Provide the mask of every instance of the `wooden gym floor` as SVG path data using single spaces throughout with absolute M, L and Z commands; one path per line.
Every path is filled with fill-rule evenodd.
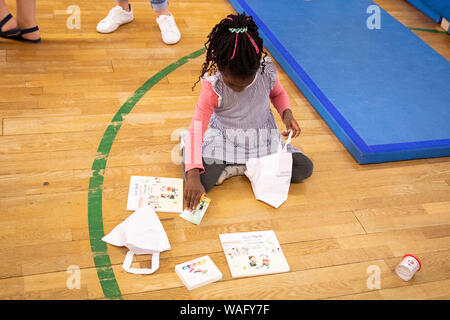
M 127 249 L 107 245 L 107 252 L 98 248 L 98 234 L 107 233 L 130 214 L 125 209 L 130 175 L 182 177 L 181 168 L 170 159 L 177 142 L 171 135 L 189 126 L 199 90 L 191 91 L 192 84 L 196 81 L 204 55 L 175 66 L 170 74 L 156 80 L 153 76 L 176 61 L 200 49 L 213 25 L 233 10 L 226 0 L 171 1 L 170 8 L 182 33 L 182 40 L 174 46 L 163 45 L 149 1 L 133 1 L 135 21 L 108 35 L 97 34 L 96 23 L 107 14 L 115 1 L 61 1 L 39 0 L 38 5 L 38 20 L 43 39 L 41 45 L 28 45 L 0 39 L 0 299 L 97 299 L 112 298 L 135 299 L 450 299 L 450 158 L 426 159 L 374 165 L 360 165 L 356 163 L 313 108 L 279 67 L 279 76 L 290 96 L 294 114 L 302 127 L 302 135 L 293 142 L 312 158 L 316 168 L 313 176 L 305 182 L 291 187 L 288 201 L 277 210 L 255 200 L 246 177 L 234 177 L 209 193 L 212 203 L 201 225 L 195 226 L 173 214 L 159 214 L 172 246 L 171 250 L 161 254 L 161 267 L 153 276 L 129 275 L 120 267 Z M 288 273 L 232 280 L 219 241 L 219 233 L 263 230 L 275 230 L 291 269 Z M 223 280 L 192 291 L 187 290 L 174 272 L 175 265 L 207 253 L 224 273 Z M 436 24 L 404 1 L 378 0 L 378 4 L 408 27 L 441 30 Z M 415 254 L 422 260 L 423 268 L 410 282 L 401 281 L 392 271 L 405 253 Z M 450 58 L 450 36 L 439 32 L 413 31 L 446 58 Z M 120 108 L 150 78 L 153 86 L 124 116 L 124 120 L 112 120 Z M 66 7 L 77 3 L 81 9 L 81 30 L 68 30 Z M 367 267 L 377 265 L 381 271 L 381 290 L 367 288 Z M 67 284 L 72 266 L 80 269 L 81 288 L 69 289 Z M 146 267 L 150 264 L 148 256 L 138 256 L 135 266 Z M 100 141 L 112 144 L 110 152 L 100 152 Z M 105 134 L 107 127 L 116 128 L 117 135 Z M 11 11 L 15 13 L 15 1 L 7 1 Z M 104 171 L 95 167 L 99 163 L 107 166 Z

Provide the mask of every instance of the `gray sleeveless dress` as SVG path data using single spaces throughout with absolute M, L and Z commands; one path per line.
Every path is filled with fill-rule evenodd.
M 277 152 L 278 146 L 282 138 L 271 110 L 269 95 L 277 80 L 277 73 L 276 68 L 269 58 L 265 58 L 265 69 L 263 75 L 260 68 L 257 72 L 254 81 L 241 92 L 236 92 L 224 84 L 219 70 L 212 76 L 207 76 L 202 79 L 211 83 L 213 89 L 218 96 L 218 105 L 211 116 L 208 129 L 205 133 L 202 146 L 202 158 L 214 159 L 218 163 L 222 162 L 244 164 L 249 158 L 260 157 Z M 288 144 L 287 151 L 292 153 L 302 151 Z

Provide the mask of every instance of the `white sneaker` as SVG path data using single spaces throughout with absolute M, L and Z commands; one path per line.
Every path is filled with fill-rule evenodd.
M 171 15 L 160 15 L 156 20 L 160 28 L 163 42 L 167 44 L 174 44 L 178 42 L 180 40 L 181 36 L 179 29 L 178 29 L 173 16 Z
M 129 23 L 129 22 L 133 21 L 134 17 L 133 16 L 133 12 L 130 5 L 130 12 L 123 9 L 118 5 L 111 9 L 106 17 L 98 23 L 97 27 L 97 31 L 101 33 L 110 33 L 116 30 L 123 24 Z

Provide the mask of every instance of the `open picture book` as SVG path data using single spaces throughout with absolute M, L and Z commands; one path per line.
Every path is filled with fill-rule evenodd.
M 145 202 L 153 208 L 157 212 L 166 212 L 181 213 L 183 210 L 183 179 L 179 178 L 147 177 L 145 176 L 131 176 L 127 204 L 127 210 L 132 211 L 136 210 Z
M 266 231 L 247 232 L 237 233 L 220 234 L 219 237 L 233 278 L 287 272 L 290 270 L 289 266 L 280 246 L 275 234 L 271 229 Z

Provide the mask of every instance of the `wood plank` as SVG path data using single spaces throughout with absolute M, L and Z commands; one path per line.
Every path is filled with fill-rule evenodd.
M 336 300 L 336 299 L 343 300 L 378 300 L 382 299 L 389 300 L 428 300 L 426 299 L 435 300 L 448 300 L 450 296 L 448 293 L 448 287 L 450 284 L 450 279 L 438 281 L 402 287 L 378 290 L 370 292 L 344 296 L 331 298 L 329 299 Z
M 195 226 L 171 213 L 158 213 L 173 248 L 162 253 L 160 269 L 152 276 L 139 276 L 126 273 L 121 267 L 127 248 L 106 246 L 123 299 L 448 299 L 450 240 L 450 157 L 364 165 L 358 165 L 303 95 L 275 61 L 280 81 L 288 93 L 294 114 L 302 129 L 302 135 L 292 143 L 311 158 L 315 166 L 313 176 L 304 182 L 290 186 L 289 199 L 279 208 L 275 209 L 255 199 L 248 179 L 242 176 L 229 179 L 209 192 L 212 202 L 200 226 Z M 70 0 L 61 0 L 57 9 L 51 0 L 41 0 L 37 16 L 44 40 L 32 50 L 24 50 L 23 44 L 2 39 L 0 53 L 0 229 L 0 299 L 104 299 L 91 249 L 87 207 L 92 164 L 97 155 L 98 145 L 114 115 L 145 81 L 182 57 L 202 48 L 211 29 L 221 18 L 234 11 L 228 1 L 207 0 L 177 1 L 169 4 L 182 33 L 182 41 L 171 47 L 162 43 L 153 10 L 147 1 L 133 2 L 135 21 L 108 35 L 96 33 L 95 26 L 112 6 L 110 0 L 78 1 L 82 14 L 82 29 L 67 30 L 64 9 L 73 4 Z M 104 234 L 110 231 L 132 213 L 125 210 L 130 175 L 182 177 L 181 166 L 171 160 L 178 143 L 176 133 L 189 127 L 201 87 L 190 89 L 199 76 L 204 55 L 188 62 L 157 83 L 143 96 L 124 120 L 110 151 L 102 185 L 102 217 Z M 289 273 L 241 279 L 232 278 L 217 235 L 218 233 L 274 229 L 291 268 Z M 187 290 L 174 272 L 174 265 L 208 254 L 224 274 L 222 281 L 191 291 Z M 405 1 L 377 0 L 378 4 L 406 26 L 436 30 L 438 26 Z M 401 280 L 392 272 L 406 252 L 418 255 L 424 268 L 408 283 Z M 450 45 L 447 34 L 413 31 L 448 60 L 450 56 Z M 367 289 L 367 266 L 376 265 L 381 269 L 381 290 Z M 80 266 L 81 289 L 67 289 L 67 268 L 71 265 Z M 150 267 L 149 255 L 139 255 L 134 258 L 134 267 Z M 279 115 L 274 111 L 277 126 L 284 128 Z M 14 13 L 15 3 L 10 2 L 10 8 Z

